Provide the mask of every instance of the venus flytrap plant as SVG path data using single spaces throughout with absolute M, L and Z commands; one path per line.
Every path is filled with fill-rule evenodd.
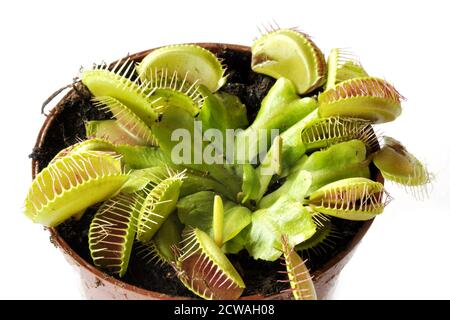
M 175 256 L 172 249 L 173 245 L 176 245 L 180 243 L 182 239 L 181 237 L 183 226 L 174 212 L 167 219 L 155 235 L 151 242 L 153 242 L 158 254 L 164 262 L 170 263 L 175 261 Z
M 138 66 L 137 70 L 142 81 L 151 80 L 157 70 L 161 71 L 166 70 L 170 73 L 176 73 L 180 75 L 186 75 L 186 82 L 191 83 L 197 82 L 205 85 L 211 91 L 216 91 L 226 82 L 225 71 L 226 70 L 222 64 L 213 53 L 197 45 L 172 45 L 156 49 L 146 56 Z
M 319 112 L 322 117 L 333 116 L 338 116 L 362 118 L 377 123 L 392 121 L 401 114 L 401 101 L 404 99 L 394 87 L 386 81 L 375 77 L 370 77 L 360 64 L 352 54 L 341 49 L 332 49 L 328 59 L 328 76 L 325 91 L 319 94 Z
M 116 119 L 116 122 L 120 128 L 127 133 L 130 138 L 126 141 L 120 141 L 125 144 L 138 145 L 157 145 L 157 141 L 153 136 L 149 127 L 132 111 L 125 105 L 116 99 L 108 96 L 101 96 L 93 98 L 93 105 L 102 110 L 111 112 Z
M 205 99 L 202 93 L 199 89 L 198 81 L 195 81 L 191 84 L 187 82 L 188 73 L 186 73 L 180 80 L 176 71 L 170 74 L 167 69 L 163 69 L 159 74 L 157 69 L 150 73 L 155 75 L 149 78 L 151 79 L 143 81 L 146 89 L 145 92 L 149 98 L 155 105 L 154 109 L 160 114 L 164 114 L 164 109 L 169 106 L 176 107 L 184 109 L 194 116 L 196 116 L 202 108 Z
M 348 178 L 328 184 L 312 193 L 307 202 L 312 209 L 318 212 L 344 219 L 360 221 L 373 219 L 378 214 L 382 213 L 385 206 L 391 199 L 384 189 L 384 185 L 366 178 Z
M 176 173 L 169 172 L 169 176 L 159 181 L 156 185 L 151 183 L 140 192 L 138 193 L 139 201 L 139 219 L 137 237 L 138 240 L 144 242 L 148 242 L 163 223 L 176 207 L 176 203 L 178 199 L 181 186 L 184 178 L 184 172 Z
M 320 94 L 318 99 L 319 105 L 319 114 L 323 117 L 334 116 L 355 117 L 369 120 L 375 123 L 382 123 L 395 120 L 401 113 L 401 101 L 404 99 L 393 86 L 384 80 L 372 77 L 364 77 L 350 79 L 339 83 Z
M 143 187 L 138 187 L 139 184 L 134 183 L 134 187 L 128 186 L 122 189 L 122 193 L 105 202 L 97 212 L 90 226 L 89 235 L 89 243 L 91 254 L 96 265 L 120 276 L 124 275 L 127 269 L 129 259 L 135 236 L 148 248 L 155 248 L 160 255 L 168 260 L 170 259 L 170 246 L 174 243 L 167 243 L 167 233 L 174 239 L 174 229 L 169 226 L 157 237 L 152 242 L 148 243 L 155 233 L 159 230 L 175 207 L 183 177 L 183 173 L 174 173 L 167 169 L 165 173 L 160 170 L 154 170 L 153 178 L 146 181 L 147 185 Z M 146 178 L 151 175 L 147 170 Z M 150 189 L 149 184 L 154 188 Z
M 263 35 L 254 42 L 252 46 L 252 68 L 254 71 L 268 75 L 278 79 L 282 77 L 289 79 L 293 82 L 299 94 L 306 94 L 321 86 L 325 82 L 326 67 L 326 63 L 322 53 L 308 35 L 293 29 L 279 29 Z
M 95 139 L 88 139 L 84 140 L 65 148 L 58 152 L 50 162 L 53 163 L 57 160 L 69 155 L 72 155 L 78 153 L 82 153 L 92 151 L 97 151 L 102 152 L 111 153 L 112 156 L 115 151 L 117 153 L 113 144 L 106 140 L 94 138 Z M 123 158 L 120 159 L 123 160 Z
M 343 81 L 355 78 L 367 77 L 369 76 L 360 63 L 353 54 L 345 50 L 337 48 L 333 48 L 328 56 L 327 65 L 328 71 L 327 73 L 326 90 L 331 89 L 334 85 Z
M 137 208 L 138 204 L 136 194 L 120 194 L 103 203 L 95 215 L 90 225 L 89 234 L 89 248 L 95 265 L 113 274 L 117 273 L 121 277 L 124 275 L 127 269 L 136 230 L 136 224 L 138 212 Z
M 217 299 L 224 300 L 237 299 L 243 292 L 245 285 L 241 277 L 234 267 L 211 238 L 201 230 L 193 228 L 187 228 L 183 233 L 183 239 L 181 243 L 180 255 L 177 257 L 176 268 L 178 277 L 185 285 L 190 290 L 201 297 L 208 299 Z
M 136 138 L 132 136 L 114 119 L 108 120 L 92 120 L 85 123 L 86 136 L 90 138 L 95 139 L 105 140 L 113 144 L 118 144 L 137 145 L 142 144 L 142 140 Z
M 157 185 L 162 181 L 172 176 L 176 176 L 177 174 L 173 169 L 167 166 L 153 166 L 143 169 L 135 170 L 131 170 L 127 181 L 122 188 L 121 191 L 127 193 L 142 192 L 147 191 L 153 187 Z
M 230 257 L 244 250 L 253 258 L 268 261 L 284 258 L 290 291 L 295 299 L 315 299 L 316 295 L 313 282 L 302 256 L 325 254 L 338 251 L 335 247 L 343 243 L 338 228 L 345 220 L 364 221 L 372 219 L 383 211 L 390 198 L 381 182 L 374 181 L 373 168 L 378 168 L 384 178 L 412 189 L 414 194 L 431 181 L 428 170 L 396 140 L 386 137 L 381 150 L 372 124 L 392 121 L 400 115 L 402 96 L 385 80 L 369 76 L 355 57 L 340 49 L 332 49 L 326 64 L 322 53 L 307 35 L 292 29 L 272 29 L 255 41 L 252 47 L 252 70 L 278 79 L 262 101 L 254 121 L 248 124 L 253 112 L 241 102 L 247 100 L 221 90 L 226 81 L 225 68 L 215 54 L 196 45 L 177 45 L 155 49 L 140 62 L 124 59 L 111 66 L 101 65 L 82 73 L 80 82 L 90 90 L 85 103 L 112 116 L 107 120 L 88 119 L 85 124 L 88 139 L 62 149 L 35 178 L 26 197 L 25 214 L 33 221 L 51 227 L 73 218 L 69 224 L 84 223 L 91 215 L 82 216 L 87 208 L 99 204 L 89 228 L 88 239 L 92 260 L 97 267 L 122 278 L 126 274 L 132 250 L 136 250 L 137 258 L 152 267 L 163 264 L 173 267 L 179 280 L 192 292 L 205 299 L 238 299 L 245 290 L 244 280 L 233 264 L 241 255 Z
M 327 117 L 315 119 L 308 123 L 303 129 L 301 133 L 301 141 L 305 144 L 306 152 L 322 149 L 333 145 L 337 143 L 357 139 L 365 143 L 367 148 L 371 150 L 375 149 L 378 144 L 378 139 L 369 121 L 361 119 L 355 118 Z
M 181 235 L 183 227 L 176 214 L 170 214 L 152 239 L 151 241 L 145 243 L 139 242 L 137 246 L 138 254 L 146 263 L 151 264 L 149 263 L 170 264 L 176 262 L 174 253 L 171 247 L 178 245 L 181 241 Z
M 134 82 L 125 76 L 134 72 L 134 65 L 133 61 L 127 60 L 123 61 L 119 60 L 112 68 L 112 70 L 108 70 L 107 65 L 100 65 L 92 70 L 87 70 L 83 71 L 81 78 L 82 83 L 87 86 L 90 92 L 97 97 L 111 97 L 116 99 L 122 103 L 140 118 L 143 122 L 149 126 L 157 119 L 157 113 L 153 110 L 155 101 L 148 98 L 152 93 L 146 93 L 148 87 L 144 84 L 140 84 L 138 77 Z
M 134 245 L 136 252 L 136 256 L 147 265 L 162 266 L 172 263 L 174 261 L 170 260 L 166 261 L 166 257 L 160 252 L 156 246 L 153 240 L 147 243 L 138 242 Z
M 384 137 L 384 146 L 374 155 L 373 162 L 380 171 L 385 179 L 392 181 L 400 185 L 405 186 L 406 190 L 411 192 L 414 196 L 420 199 L 423 198 L 426 193 L 426 185 L 430 183 L 431 179 L 431 175 L 426 168 L 415 156 L 408 152 L 404 146 L 398 141 L 390 137 Z
M 289 241 L 287 236 L 283 235 L 281 241 L 282 245 L 283 259 L 286 271 L 282 272 L 287 274 L 288 278 L 291 288 L 290 290 L 295 300 L 317 300 L 317 297 L 313 281 L 308 269 L 305 263 L 302 259 L 296 252 L 294 248 L 289 245 Z
M 326 254 L 329 250 L 333 250 L 335 248 L 337 239 L 341 238 L 341 236 L 334 226 L 332 222 L 328 220 L 323 220 L 320 225 L 317 225 L 316 232 L 312 237 L 305 241 L 295 246 L 295 250 L 302 256 L 310 257 L 312 253 L 313 254 L 318 255 L 322 255 Z
M 315 110 L 301 121 L 297 123 L 284 133 L 281 136 L 285 142 L 282 152 L 283 162 L 283 169 L 287 170 L 296 164 L 296 163 L 306 152 L 310 152 L 332 146 L 338 143 L 356 139 L 362 141 L 368 149 L 372 149 L 376 147 L 378 143 L 377 136 L 367 121 L 356 118 L 345 118 L 335 117 L 319 118 L 316 110 Z M 267 152 L 270 156 L 271 151 Z
M 121 161 L 115 154 L 100 152 L 89 151 L 66 156 L 55 161 L 37 175 L 30 188 L 25 203 L 25 214 L 35 222 L 48 226 L 55 226 L 91 205 L 105 200 L 117 193 L 127 179 L 127 175 L 122 169 Z
M 193 117 L 200 109 L 203 100 L 197 90 L 195 82 L 185 90 L 186 75 L 180 85 L 178 85 L 177 74 L 175 70 L 170 81 L 167 70 L 162 74 L 158 74 L 155 70 L 155 76 L 141 85 L 134 81 L 135 86 L 132 85 L 118 75 L 109 76 L 112 78 L 118 78 L 117 82 L 125 83 L 124 86 L 137 95 L 144 95 L 147 100 L 152 104 L 148 106 L 149 112 L 162 112 L 165 116 L 162 121 L 145 121 L 146 114 L 142 112 L 136 113 L 136 117 L 141 119 L 152 129 L 157 130 L 152 135 L 151 141 L 157 141 L 161 143 L 161 149 L 169 159 L 171 157 L 174 145 L 172 139 L 172 132 L 176 129 L 182 128 L 188 130 L 194 137 Z M 211 175 L 221 180 L 225 177 L 232 180 L 236 180 L 233 176 L 227 173 L 223 167 L 215 165 L 211 165 L 209 169 Z M 205 170 L 204 166 L 200 165 L 189 166 L 196 170 Z M 138 132 L 145 132 L 145 126 L 138 126 L 142 129 Z M 116 112 L 124 112 L 123 108 Z M 150 129 L 146 131 L 150 135 Z M 130 111 L 140 111 L 136 109 Z M 181 110 L 177 115 L 177 110 Z M 165 118 L 169 118 L 168 122 Z M 112 112 L 111 107 L 108 107 Z M 169 128 L 165 125 L 168 124 Z M 237 194 L 237 184 L 236 189 Z

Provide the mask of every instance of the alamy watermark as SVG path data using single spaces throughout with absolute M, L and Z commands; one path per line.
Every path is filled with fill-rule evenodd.
M 202 121 L 194 121 L 194 128 L 193 132 L 183 128 L 175 129 L 171 135 L 171 141 L 178 142 L 172 149 L 171 154 L 171 159 L 173 163 L 178 165 L 183 164 L 243 164 L 245 163 L 256 164 L 262 161 L 267 153 L 272 142 L 279 134 L 279 129 L 273 129 L 269 130 L 263 129 L 256 130 L 226 129 L 224 133 L 220 130 L 212 128 L 203 131 Z

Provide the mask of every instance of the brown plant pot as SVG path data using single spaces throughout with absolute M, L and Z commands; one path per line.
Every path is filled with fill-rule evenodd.
M 49 228 L 51 236 L 51 242 L 61 249 L 67 261 L 79 272 L 85 297 L 89 299 L 136 299 L 159 300 L 166 299 L 171 300 L 180 299 L 191 299 L 186 297 L 173 296 L 140 288 L 121 281 L 103 272 L 92 265 L 79 256 L 67 243 L 60 235 L 56 228 Z M 351 257 L 359 243 L 371 225 L 373 220 L 365 222 L 357 232 L 344 250 L 340 252 L 332 258 L 320 268 L 313 273 L 314 282 L 317 293 L 319 299 L 325 299 L 329 298 L 336 284 L 339 274 Z M 62 110 L 62 102 L 76 94 L 72 88 L 51 111 L 47 117 L 38 135 L 35 147 L 41 148 L 52 124 Z M 195 43 L 214 52 L 226 49 L 242 53 L 250 51 L 250 47 L 239 45 L 216 43 Z M 281 293 L 270 296 L 262 296 L 254 295 L 241 297 L 241 299 L 255 300 L 266 299 L 289 299 L 289 293 Z M 155 49 L 152 49 L 131 55 L 130 59 L 137 61 L 141 60 L 150 52 Z M 36 160 L 32 160 L 32 177 L 35 178 L 39 171 L 39 162 Z M 379 175 L 376 180 L 380 180 Z

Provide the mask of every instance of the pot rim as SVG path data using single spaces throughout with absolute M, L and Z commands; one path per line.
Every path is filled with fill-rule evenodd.
M 93 274 L 102 281 L 108 283 L 153 299 L 167 299 L 186 300 L 190 299 L 189 297 L 175 296 L 145 289 L 138 287 L 115 278 L 111 276 L 92 265 L 77 254 L 59 234 L 55 227 L 48 228 L 51 235 L 51 242 L 72 258 L 78 266 L 88 272 Z M 352 239 L 347 245 L 346 248 L 334 256 L 319 269 L 312 273 L 313 278 L 318 278 L 329 270 L 335 267 L 339 262 L 347 257 L 362 239 L 370 227 L 373 222 L 373 219 L 364 222 Z M 47 116 L 38 134 L 34 148 L 40 148 L 42 145 L 52 123 L 62 110 L 60 103 L 74 93 L 74 89 L 71 89 L 51 110 Z M 240 52 L 249 52 L 250 47 L 244 45 L 221 43 L 199 42 L 197 43 L 187 43 L 198 45 L 214 52 L 223 49 L 229 49 Z M 273 299 L 286 297 L 288 293 L 281 293 L 269 296 L 253 295 L 240 297 L 240 299 Z M 130 60 L 139 60 L 152 51 L 161 47 L 159 47 L 139 52 L 128 56 Z M 32 178 L 34 179 L 39 171 L 39 161 L 32 159 Z

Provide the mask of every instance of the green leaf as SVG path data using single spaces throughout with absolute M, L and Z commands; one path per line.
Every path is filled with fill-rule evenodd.
M 238 155 L 248 162 L 252 161 L 258 154 L 260 144 L 264 142 L 269 146 L 271 142 L 271 130 L 276 129 L 282 132 L 292 126 L 313 111 L 318 104 L 314 98 L 301 98 L 297 96 L 295 88 L 293 84 L 290 80 L 281 77 L 273 86 L 261 103 L 261 107 L 254 122 L 244 131 L 236 137 L 237 146 L 246 146 L 246 155 Z
M 199 90 L 205 98 L 205 101 L 199 114 L 199 118 L 202 122 L 204 130 L 211 129 L 219 129 L 225 138 L 226 133 L 226 129 L 234 129 L 243 128 L 248 126 L 247 111 L 245 106 L 238 97 L 224 92 L 213 93 L 203 86 L 200 86 Z
M 114 144 L 106 140 L 96 138 L 88 139 L 70 146 L 60 151 L 55 157 L 52 162 L 60 158 L 71 154 L 89 151 L 98 151 L 115 152 L 121 155 L 122 162 L 130 169 L 143 169 L 156 166 L 167 167 L 165 166 L 175 167 L 171 162 L 158 147 L 140 146 L 125 144 Z
M 213 191 L 231 199 L 232 195 L 226 187 L 214 180 L 203 175 L 202 173 L 193 171 L 186 171 L 184 175 L 185 176 L 180 191 L 180 198 L 202 191 Z M 130 175 L 128 180 L 121 190 L 128 193 L 142 190 L 150 183 L 156 183 L 168 175 L 173 170 L 169 167 L 165 166 L 156 166 L 153 167 L 131 171 Z
M 241 202 L 244 203 L 249 199 L 253 199 L 256 198 L 260 189 L 260 183 L 259 178 L 255 170 L 251 164 L 244 164 L 243 167 L 243 180 L 242 189 L 243 197 Z
M 233 131 L 227 132 L 227 129 L 239 129 L 248 126 L 247 113 L 245 105 L 241 103 L 238 97 L 224 92 L 213 93 L 203 86 L 199 86 L 199 91 L 205 98 L 204 102 L 199 114 L 198 118 L 202 123 L 202 128 L 205 133 L 205 138 L 209 140 L 218 154 L 223 158 L 226 153 L 227 146 L 234 143 L 235 135 Z
M 211 227 L 213 207 L 214 192 L 208 191 L 202 191 L 179 199 L 177 204 L 177 208 L 178 216 L 180 220 L 183 224 L 197 227 L 203 230 L 207 230 Z
M 302 140 L 301 133 L 304 127 L 311 121 L 317 118 L 317 109 L 313 109 L 306 117 L 299 121 L 280 135 L 280 144 L 275 144 L 272 146 L 259 167 L 257 168 L 256 172 L 258 176 L 260 187 L 256 197 L 251 198 L 258 202 L 266 192 L 275 170 L 267 170 L 267 168 L 271 169 L 275 167 L 274 164 L 278 164 L 279 171 L 282 169 L 286 171 L 290 169 L 304 154 L 306 150 L 306 147 Z M 280 158 L 281 159 L 281 169 L 280 167 Z
M 369 163 L 366 159 L 366 148 L 364 143 L 358 140 L 352 140 L 345 142 L 339 143 L 328 148 L 322 151 L 317 151 L 310 155 L 309 157 L 305 156 L 300 159 L 297 165 L 294 166 L 286 180 L 281 187 L 262 198 L 258 205 L 261 208 L 266 208 L 271 205 L 281 196 L 291 189 L 296 177 L 300 175 L 302 170 L 310 172 L 312 179 L 312 183 L 309 187 L 309 190 L 305 190 L 305 196 L 316 190 L 324 185 L 334 181 L 346 178 L 361 177 L 370 178 Z
M 238 253 L 245 248 L 245 244 L 247 243 L 248 239 L 248 234 L 250 229 L 250 225 L 247 226 L 247 227 L 242 230 L 234 237 L 228 241 L 224 243 L 222 247 L 222 251 L 227 254 L 236 254 Z
M 271 205 L 281 196 L 290 190 L 298 176 L 303 175 L 302 171 L 307 171 L 311 174 L 312 182 L 304 193 L 305 196 L 313 192 L 324 185 L 337 180 L 354 177 L 370 177 L 369 163 L 366 159 L 366 151 L 365 144 L 358 140 L 351 140 L 351 141 L 340 143 L 332 146 L 322 151 L 317 151 L 310 155 L 309 157 L 305 156 L 300 159 L 297 165 L 294 166 L 286 180 L 280 188 L 265 196 L 261 200 L 258 204 L 259 208 L 265 208 Z
M 235 205 L 225 210 L 224 215 L 224 234 L 223 236 L 224 242 L 228 241 L 232 239 L 237 235 L 246 227 L 251 223 L 251 211 L 247 208 L 239 205 Z
M 143 169 L 151 167 L 161 166 L 177 167 L 172 164 L 171 160 L 164 154 L 160 148 L 155 147 L 139 146 L 135 146 L 123 144 L 115 146 L 115 150 L 123 156 L 122 159 L 127 166 L 132 169 Z
M 262 209 L 267 208 L 271 206 L 278 201 L 278 199 L 285 197 L 287 194 L 291 196 L 293 200 L 303 203 L 303 200 L 311 186 L 312 182 L 312 174 L 309 172 L 304 170 L 300 170 L 291 174 L 284 183 L 283 183 L 281 187 L 269 194 L 262 198 L 258 204 L 258 208 Z
M 180 199 L 177 204 L 178 214 L 180 220 L 183 224 L 201 229 L 212 237 L 213 237 L 213 224 L 214 192 L 208 191 L 203 191 Z M 227 242 L 234 237 L 251 222 L 251 211 L 245 207 L 237 205 L 230 201 L 224 201 L 224 225 L 223 242 Z
M 252 220 L 248 236 L 248 240 L 245 246 L 252 257 L 256 259 L 262 259 L 268 261 L 274 261 L 280 257 L 282 253 L 281 237 L 283 234 L 287 235 L 291 246 L 294 246 L 310 238 L 316 232 L 316 227 L 311 215 L 306 208 L 299 203 L 286 199 L 281 199 L 269 208 L 261 209 L 253 213 Z
M 301 169 L 311 172 L 313 177 L 313 182 L 310 188 L 309 193 L 310 193 L 327 184 L 341 179 L 355 177 L 363 177 L 368 178 L 370 177 L 369 164 L 366 160 L 366 148 L 364 143 L 359 140 L 352 140 L 347 142 L 343 142 L 330 147 L 325 150 L 315 152 L 308 157 Z
M 129 174 L 129 178 L 120 191 L 127 193 L 131 193 L 143 190 L 147 185 L 151 183 L 155 185 L 159 183 L 162 180 L 167 177 L 168 173 L 168 169 L 164 167 L 153 167 L 149 168 L 137 170 L 134 170 Z
M 172 212 L 168 217 L 157 232 L 153 238 L 152 241 L 154 244 L 157 253 L 163 261 L 170 262 L 175 261 L 175 257 L 173 252 L 172 247 L 179 244 L 181 240 L 181 234 L 183 229 L 183 225 L 180 222 L 176 214 Z
M 317 118 L 317 109 L 314 109 L 298 122 L 297 122 L 287 130 L 281 134 L 281 139 L 283 140 L 281 154 L 283 170 L 285 168 L 290 168 L 294 164 L 304 155 L 306 148 L 303 142 L 301 137 L 301 133 L 306 125 L 311 121 Z M 271 148 L 263 162 L 272 162 L 272 157 L 278 155 L 278 149 L 273 150 Z
M 164 112 L 162 119 L 154 124 L 151 129 L 165 155 L 178 165 L 182 165 L 188 168 L 199 171 L 206 172 L 214 179 L 227 186 L 232 194 L 236 195 L 240 190 L 241 182 L 239 178 L 227 170 L 223 164 L 218 163 L 206 164 L 203 158 L 203 148 L 206 144 L 201 142 L 202 134 L 201 130 L 194 120 L 196 119 L 186 111 L 176 107 L 168 107 Z M 179 140 L 173 136 L 174 130 L 181 129 L 175 132 L 180 133 Z

